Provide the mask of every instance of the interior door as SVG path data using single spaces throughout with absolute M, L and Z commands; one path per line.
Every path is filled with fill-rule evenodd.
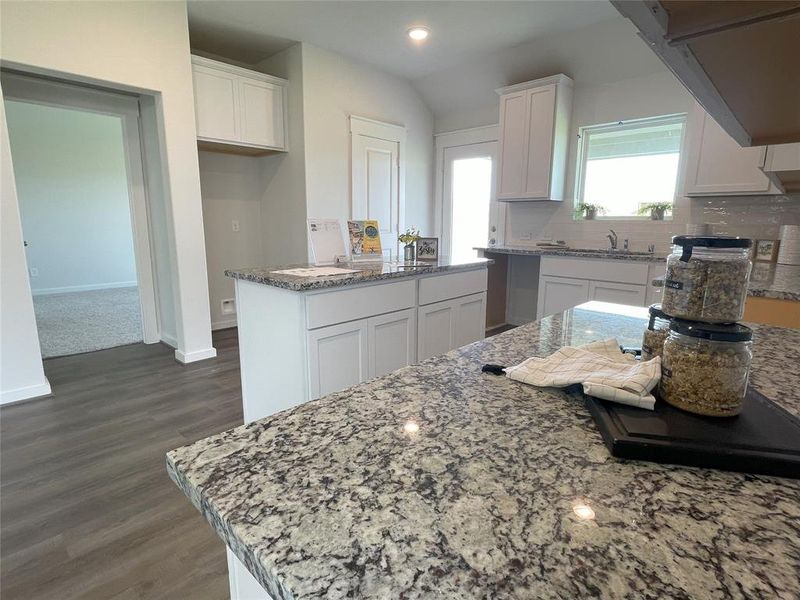
M 505 205 L 496 201 L 497 141 L 492 141 L 444 148 L 442 211 L 442 253 L 457 259 L 474 258 L 476 254 L 473 248 L 477 246 L 492 246 L 502 243 L 505 218 Z
M 357 220 L 368 219 L 378 221 L 384 255 L 391 259 L 401 225 L 400 187 L 399 174 L 399 142 L 374 137 L 354 132 L 352 136 L 353 151 L 352 178 L 352 218 Z

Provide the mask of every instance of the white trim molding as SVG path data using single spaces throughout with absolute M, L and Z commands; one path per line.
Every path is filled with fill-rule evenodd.
M 51 387 L 46 377 L 44 383 L 26 387 L 3 391 L 0 397 L 0 405 L 4 405 L 47 396 L 52 395 Z
M 216 357 L 217 353 L 215 348 L 212 347 L 204 350 L 195 351 L 186 353 L 177 349 L 175 351 L 175 357 L 177 361 L 183 364 L 186 364 Z
M 93 284 L 47 288 L 32 289 L 32 296 L 70 293 L 88 291 L 93 291 L 107 289 L 115 289 L 131 287 L 138 287 L 136 279 L 132 281 L 113 282 Z
M 233 318 L 216 321 L 212 321 L 211 326 L 212 330 L 218 330 L 223 329 L 232 328 L 237 326 L 237 320 L 235 317 Z
M 444 180 L 444 155 L 445 149 L 455 147 L 488 142 L 499 141 L 499 124 L 488 125 L 446 132 L 435 134 L 435 190 L 434 223 L 435 236 L 441 239 L 443 235 L 443 202 Z

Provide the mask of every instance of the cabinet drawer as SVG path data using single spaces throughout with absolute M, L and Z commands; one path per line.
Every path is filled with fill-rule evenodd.
M 406 281 L 360 287 L 309 294 L 306 298 L 306 316 L 308 329 L 313 329 L 413 307 L 415 303 L 416 280 L 410 279 Z
M 420 279 L 419 284 L 419 304 L 424 305 L 486 291 L 487 287 L 487 268 L 444 275 L 438 275 Z
M 644 262 L 633 262 L 617 259 L 608 260 L 592 259 L 545 257 L 541 259 L 540 274 L 544 276 L 552 276 L 635 284 L 640 285 L 646 285 L 649 265 Z

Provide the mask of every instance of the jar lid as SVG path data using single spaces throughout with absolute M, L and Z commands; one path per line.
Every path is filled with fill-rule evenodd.
M 732 324 L 728 325 L 703 323 L 678 319 L 673 319 L 670 325 L 670 330 L 685 336 L 713 341 L 728 342 L 745 342 L 752 340 L 752 331 L 749 327 L 739 324 Z
M 724 236 L 706 236 L 681 235 L 672 237 L 672 244 L 683 247 L 683 251 L 680 260 L 687 263 L 691 257 L 693 248 L 697 247 L 718 248 L 722 249 L 739 248 L 746 249 L 752 247 L 752 240 L 748 238 L 743 238 Z
M 663 311 L 660 303 L 650 305 L 649 310 L 649 316 L 648 329 L 653 331 L 655 327 L 655 320 L 658 319 L 669 320 L 672 318 Z

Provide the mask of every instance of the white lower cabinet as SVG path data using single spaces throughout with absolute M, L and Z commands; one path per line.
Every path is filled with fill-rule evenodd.
M 315 398 L 347 388 L 366 380 L 368 376 L 368 321 L 364 319 L 308 331 L 309 368 L 311 397 Z
M 646 286 L 599 281 L 591 281 L 589 285 L 589 299 L 591 300 L 629 305 L 642 306 L 646 304 Z
M 418 327 L 417 360 L 424 360 L 484 338 L 485 332 L 486 293 L 482 292 L 463 297 L 429 304 L 418 308 Z
M 541 276 L 539 280 L 539 295 L 537 305 L 537 318 L 552 315 L 587 301 L 589 297 L 589 280 L 549 276 Z
M 367 319 L 367 336 L 368 378 L 378 377 L 414 363 L 416 359 L 416 338 L 417 334 L 416 317 L 416 310 L 412 308 Z

